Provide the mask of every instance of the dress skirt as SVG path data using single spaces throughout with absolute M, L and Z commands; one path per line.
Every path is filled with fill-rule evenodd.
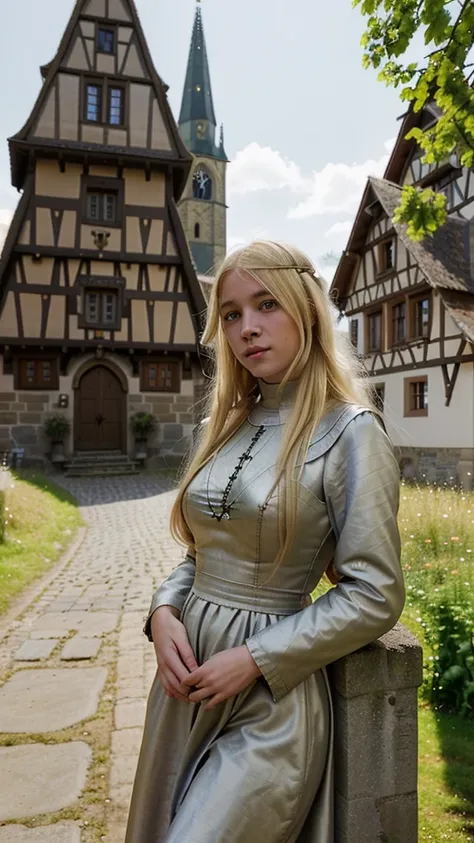
M 205 712 L 203 704 L 186 703 L 165 696 L 157 673 L 149 697 L 143 738 L 133 792 L 125 843 L 334 843 L 333 794 L 333 722 L 331 700 L 325 669 L 313 673 L 276 703 L 264 678 L 260 677 L 242 693 Z M 217 652 L 244 644 L 248 638 L 283 616 L 235 608 L 205 599 L 191 590 L 180 616 L 199 665 Z

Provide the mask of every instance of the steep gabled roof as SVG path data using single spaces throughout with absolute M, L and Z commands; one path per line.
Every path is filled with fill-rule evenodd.
M 449 216 L 446 222 L 432 237 L 425 237 L 422 242 L 415 242 L 408 235 L 405 225 L 393 224 L 394 229 L 430 285 L 439 291 L 455 321 L 466 334 L 474 328 L 474 287 L 469 260 L 469 221 Z M 386 180 L 370 177 L 365 190 L 347 246 L 340 261 L 330 288 L 331 297 L 341 308 L 351 293 L 350 287 L 355 267 L 366 241 L 372 221 L 369 207 L 378 201 L 387 216 L 391 220 L 400 200 L 401 187 Z
M 29 153 L 28 145 L 31 140 L 32 132 L 53 85 L 56 76 L 64 61 L 81 16 L 87 14 L 97 0 L 76 0 L 74 8 L 59 45 L 58 50 L 53 60 L 41 69 L 45 80 L 29 118 L 20 131 L 9 139 L 12 177 L 12 184 L 20 189 L 23 185 Z M 192 156 L 182 140 L 170 108 L 166 95 L 167 87 L 155 69 L 135 4 L 134 0 L 114 0 L 120 3 L 129 21 L 124 20 L 124 24 L 132 25 L 136 33 L 143 61 L 149 76 L 149 81 L 155 93 L 171 144 L 171 151 L 164 156 L 172 164 L 187 165 L 188 169 L 192 161 Z M 35 140 L 35 146 L 54 147 L 54 141 L 43 142 L 40 138 L 39 142 Z M 127 147 L 119 148 L 122 155 L 127 156 Z M 78 149 L 82 145 L 71 142 L 70 146 Z M 114 149 L 103 146 L 104 152 L 109 153 Z M 148 156 L 144 149 L 143 157 L 159 157 L 155 154 Z M 63 146 L 68 147 L 67 142 Z
M 415 150 L 417 145 L 414 139 L 407 140 L 406 136 L 413 128 L 418 127 L 424 128 L 436 122 L 441 113 L 438 107 L 435 103 L 428 103 L 423 110 L 419 112 L 415 112 L 412 103 L 409 109 L 402 117 L 402 123 L 397 138 L 384 174 L 384 178 L 389 181 L 400 184 L 404 174 L 406 165 L 408 160 Z

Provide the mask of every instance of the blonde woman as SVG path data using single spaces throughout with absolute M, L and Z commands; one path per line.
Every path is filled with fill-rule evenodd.
M 144 735 L 131 805 L 126 843 L 330 843 L 334 842 L 332 711 L 325 666 L 386 633 L 398 619 L 405 601 L 397 523 L 399 473 L 390 442 L 351 351 L 339 350 L 326 289 L 308 258 L 297 248 L 270 242 L 255 242 L 227 257 L 215 281 L 202 343 L 215 349 L 215 373 L 206 423 L 202 423 L 197 447 L 181 483 L 171 517 L 172 534 L 189 548 L 185 558 L 154 595 L 145 631 L 154 642 L 159 668 L 149 699 Z M 310 596 L 326 571 L 335 586 L 312 603 Z

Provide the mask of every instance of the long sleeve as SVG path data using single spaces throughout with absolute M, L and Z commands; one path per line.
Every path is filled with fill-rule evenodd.
M 182 610 L 186 599 L 193 585 L 196 571 L 194 552 L 194 547 L 189 547 L 186 555 L 184 559 L 172 572 L 156 591 L 153 596 L 150 608 L 143 631 L 150 641 L 152 641 L 151 630 L 151 618 L 155 610 L 161 606 L 167 605 L 172 606 L 180 611 Z
M 405 594 L 400 558 L 400 540 L 397 522 L 399 499 L 399 470 L 390 441 L 374 414 L 367 412 L 358 415 L 349 423 L 326 456 L 324 479 L 326 501 L 337 543 L 334 558 L 334 568 L 340 579 L 339 584 L 303 610 L 276 623 L 247 639 L 246 644 L 267 682 L 275 702 L 315 671 L 366 645 L 391 629 L 398 619 L 403 609 Z

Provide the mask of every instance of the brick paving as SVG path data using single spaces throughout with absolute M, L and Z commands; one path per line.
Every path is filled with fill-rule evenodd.
M 156 662 L 153 648 L 142 634 L 142 626 L 153 591 L 182 558 L 183 551 L 169 536 L 168 522 L 170 507 L 174 498 L 173 481 L 166 475 L 136 475 L 131 477 L 87 478 L 61 478 L 60 482 L 78 500 L 87 529 L 83 540 L 68 564 L 60 569 L 47 588 L 20 619 L 14 622 L 1 644 L 3 659 L 16 673 L 32 665 L 32 657 L 37 669 L 71 665 L 72 670 L 86 669 L 97 664 L 106 665 L 109 677 L 115 677 L 113 694 L 114 713 L 110 744 L 110 774 L 106 809 L 107 843 L 121 843 L 124 837 L 125 824 L 144 717 L 147 693 L 156 671 Z M 80 823 L 82 841 L 92 839 L 86 831 L 87 822 Z M 77 840 L 77 824 L 70 824 L 70 840 Z M 0 766 L 0 787 L 4 771 Z

